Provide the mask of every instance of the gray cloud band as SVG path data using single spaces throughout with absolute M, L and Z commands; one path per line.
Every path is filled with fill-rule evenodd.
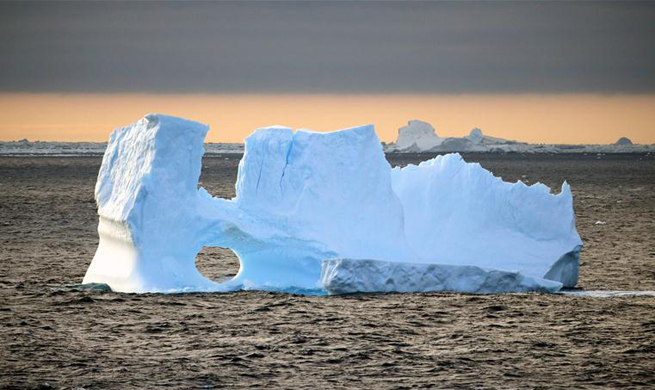
M 458 93 L 537 92 L 650 93 L 655 91 L 655 2 L 491 3 L 294 2 L 290 3 L 160 2 L 44 2 L 0 3 L 0 91 L 89 92 L 269 92 Z

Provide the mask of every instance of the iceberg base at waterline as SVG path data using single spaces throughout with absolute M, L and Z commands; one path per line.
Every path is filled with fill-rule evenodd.
M 323 262 L 322 269 L 321 284 L 329 294 L 347 294 L 361 292 L 434 292 L 439 291 L 484 294 L 518 292 L 531 292 L 554 293 L 559 291 L 562 287 L 562 283 L 544 279 L 528 277 L 516 272 L 487 269 L 475 266 L 391 262 L 375 260 L 349 259 L 331 259 Z
M 566 182 L 557 196 L 542 184 L 505 183 L 477 164 L 466 163 L 458 154 L 439 156 L 418 165 L 391 169 L 372 125 L 325 133 L 276 126 L 257 130 L 245 140 L 245 152 L 238 169 L 235 199 L 215 198 L 198 185 L 207 125 L 165 115 L 151 114 L 132 125 L 113 131 L 104 155 L 95 190 L 98 207 L 100 243 L 83 283 L 105 283 L 118 292 L 176 292 L 254 289 L 322 294 L 364 291 L 420 291 L 501 292 L 524 291 L 550 292 L 577 284 L 581 241 L 576 231 L 571 192 Z M 195 268 L 195 258 L 204 245 L 229 248 L 239 257 L 240 269 L 234 279 L 219 284 L 206 278 Z

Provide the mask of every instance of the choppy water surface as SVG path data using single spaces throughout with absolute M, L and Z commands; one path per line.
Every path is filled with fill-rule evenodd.
M 541 181 L 557 189 L 564 178 L 573 186 L 578 228 L 583 239 L 580 289 L 556 295 L 524 294 L 488 295 L 442 294 L 385 294 L 318 297 L 248 291 L 219 294 L 121 294 L 73 286 L 80 283 L 97 245 L 97 222 L 93 193 L 100 157 L 36 158 L 0 157 L 0 388 L 172 389 L 244 388 L 337 389 L 477 388 L 655 388 L 655 296 L 615 293 L 619 291 L 655 291 L 655 157 L 643 155 L 524 155 L 479 154 L 466 156 L 508 180 Z M 227 155 L 204 159 L 202 183 L 214 195 L 232 198 L 239 156 Z M 234 274 L 239 266 L 230 250 L 206 247 L 196 260 L 204 275 L 220 281 Z M 388 156 L 393 165 L 419 162 L 430 155 Z

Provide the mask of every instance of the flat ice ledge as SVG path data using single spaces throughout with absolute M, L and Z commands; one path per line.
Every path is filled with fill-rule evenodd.
M 326 291 L 330 294 L 343 294 L 363 292 L 432 292 L 441 291 L 485 294 L 515 292 L 530 292 L 557 293 L 562 287 L 562 283 L 554 281 L 526 276 L 518 272 L 487 269 L 475 266 L 396 262 L 362 259 L 330 259 L 322 262 L 321 282 Z

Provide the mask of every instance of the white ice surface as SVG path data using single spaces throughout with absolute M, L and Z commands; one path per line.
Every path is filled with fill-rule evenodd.
M 392 186 L 404 206 L 405 238 L 420 258 L 440 264 L 468 265 L 520 272 L 527 276 L 561 281 L 567 287 L 573 287 L 578 281 L 578 253 L 582 243 L 576 230 L 571 191 L 568 184 L 564 183 L 559 195 L 552 195 L 548 187 L 539 183 L 528 186 L 521 182 L 513 183 L 504 182 L 476 163 L 466 163 L 459 154 L 449 154 L 402 168 L 395 167 L 391 172 Z
M 396 142 L 396 149 L 402 151 L 426 151 L 435 148 L 443 142 L 443 138 L 438 137 L 434 128 L 429 123 L 418 120 L 410 120 L 406 126 L 399 128 L 397 141 Z
M 331 259 L 368 259 L 399 263 L 435 263 L 460 267 L 453 274 L 462 280 L 447 281 L 459 291 L 481 289 L 472 282 L 481 269 L 502 271 L 524 281 L 546 279 L 572 286 L 577 280 L 579 239 L 574 225 L 571 194 L 566 184 L 560 195 L 551 195 L 547 186 L 504 183 L 476 164 L 467 164 L 457 155 L 441 157 L 415 167 L 391 170 L 372 125 L 328 133 L 318 133 L 275 126 L 257 131 L 247 138 L 237 178 L 235 199 L 216 199 L 197 186 L 207 126 L 183 119 L 152 114 L 133 125 L 115 130 L 109 141 L 96 186 L 100 243 L 83 283 L 107 283 L 114 291 L 137 292 L 215 291 L 243 288 L 326 293 L 320 281 L 322 262 Z M 221 284 L 208 280 L 195 269 L 195 257 L 204 245 L 231 248 L 240 259 L 240 270 L 234 280 Z

